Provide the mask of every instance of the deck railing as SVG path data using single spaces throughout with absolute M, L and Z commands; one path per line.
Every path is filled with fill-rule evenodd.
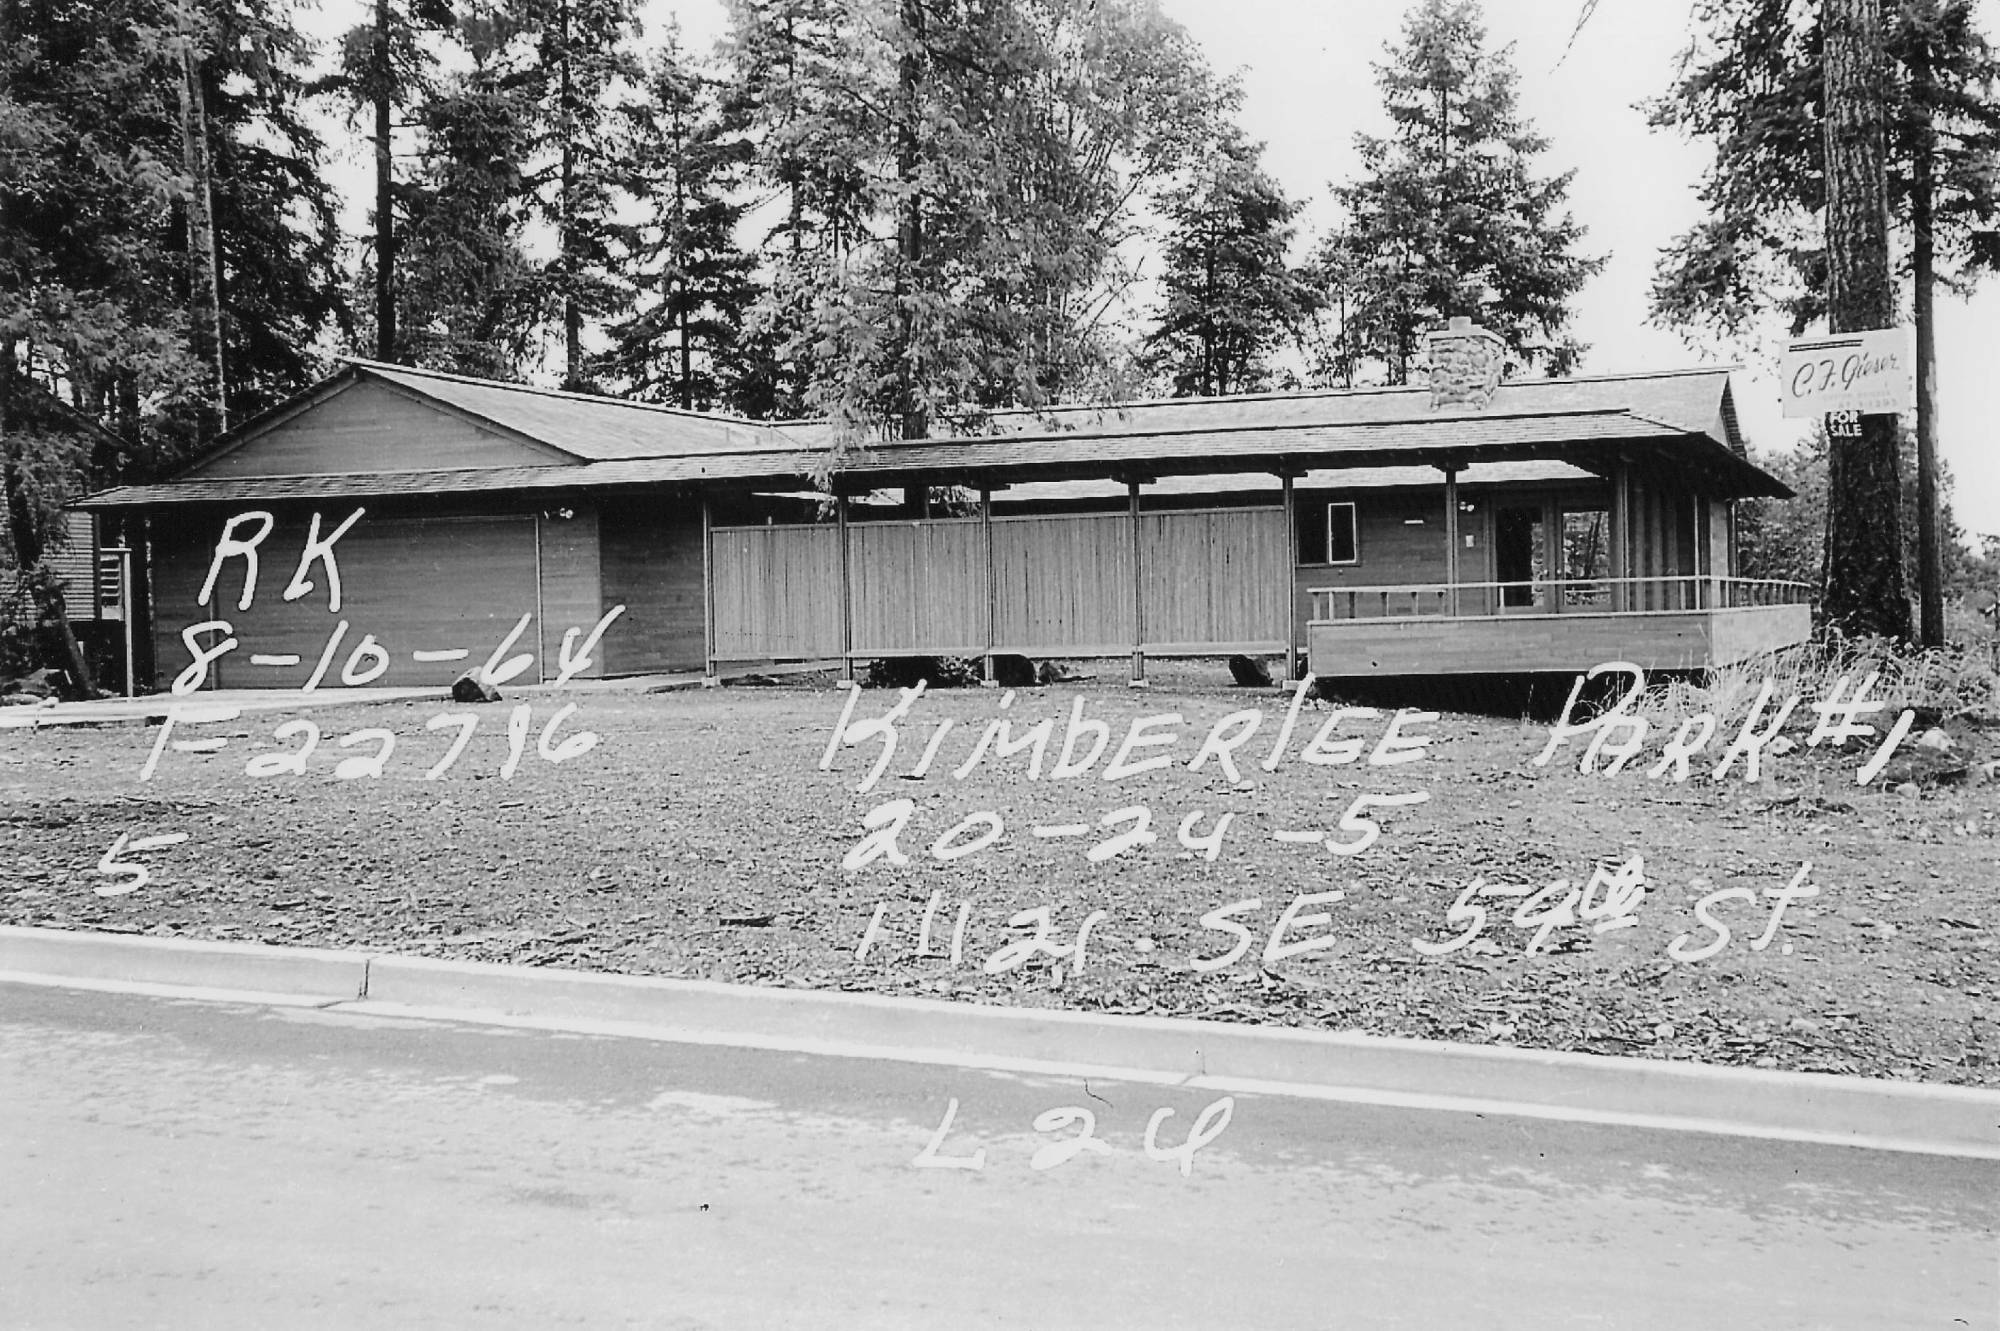
M 1697 576 L 1643 577 L 1319 587 L 1310 589 L 1313 622 L 1422 616 L 1456 618 L 1525 617 L 1567 614 L 1662 613 L 1808 603 L 1810 590 L 1806 584 L 1779 580 Z

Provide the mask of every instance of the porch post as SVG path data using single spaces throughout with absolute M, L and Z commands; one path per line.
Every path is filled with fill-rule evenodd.
M 985 617 L 985 652 L 983 666 L 983 678 L 987 684 L 995 683 L 994 652 L 997 633 L 997 589 L 995 577 L 995 553 L 990 486 L 982 486 L 980 490 L 980 514 L 984 551 L 986 594 Z
M 1629 479 L 1629 469 L 1622 458 L 1614 462 L 1611 473 L 1612 500 L 1608 536 L 1611 575 L 1613 582 L 1610 606 L 1615 612 L 1628 609 L 1629 591 L 1621 580 L 1630 575 L 1629 545 L 1631 521 Z
M 848 498 L 844 493 L 836 494 L 836 511 L 840 564 L 840 616 L 842 667 L 842 684 L 854 684 L 855 678 L 852 650 L 852 606 Z
M 120 602 L 125 675 L 125 697 L 136 698 L 135 663 L 135 618 L 132 590 L 133 585 L 134 553 L 122 522 L 119 533 L 120 587 Z
M 1459 580 L 1459 506 L 1457 480 L 1458 465 L 1453 463 L 1441 464 L 1445 480 L 1445 532 L 1446 552 L 1445 567 L 1447 587 L 1447 612 L 1455 618 L 1459 612 L 1459 595 L 1457 587 Z
M 1285 677 L 1288 683 L 1300 678 L 1298 667 L 1296 566 L 1298 557 L 1297 521 L 1295 507 L 1294 479 L 1289 467 L 1280 471 L 1282 502 L 1284 511 L 1285 555 L 1281 564 L 1284 574 L 1284 596 Z
M 1140 516 L 1140 483 L 1137 478 L 1128 479 L 1130 526 L 1133 573 L 1132 589 L 1134 598 L 1133 613 L 1133 642 L 1130 687 L 1145 687 L 1143 644 L 1145 628 L 1143 598 L 1144 589 Z
M 709 496 L 704 492 L 701 499 L 703 624 L 704 638 L 704 687 L 713 686 L 719 683 L 716 670 L 716 647 L 715 604 L 712 547 L 713 522 Z
M 1564 529 L 1565 516 L 1560 498 L 1543 501 L 1544 522 L 1543 559 L 1550 580 L 1547 609 L 1549 613 L 1561 613 L 1564 596 L 1562 581 L 1566 575 Z
M 1695 545 L 1693 572 L 1696 576 L 1695 595 L 1697 608 L 1710 609 L 1714 604 L 1712 536 L 1713 513 L 1711 500 L 1705 495 L 1693 498 L 1695 523 L 1694 537 Z

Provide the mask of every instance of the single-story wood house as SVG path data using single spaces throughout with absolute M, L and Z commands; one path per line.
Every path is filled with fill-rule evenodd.
M 1283 654 L 1323 677 L 1575 670 L 1618 658 L 1658 670 L 1713 668 L 1804 639 L 1810 624 L 1802 588 L 1737 577 L 1733 502 L 1790 492 L 1747 458 L 1725 369 L 1500 383 L 1492 335 L 1458 322 L 1434 336 L 1429 385 L 1001 413 L 977 436 L 871 445 L 830 460 L 825 422 L 757 422 L 360 361 L 237 430 L 164 482 L 102 491 L 81 504 L 142 553 L 156 684 L 165 688 L 199 651 L 218 652 L 205 681 L 219 687 L 441 683 L 498 655 L 528 658 L 518 679 L 556 678 L 566 636 L 574 645 L 617 606 L 585 675 L 714 670 L 736 663 L 926 655 L 1130 656 L 1136 678 L 1150 655 Z

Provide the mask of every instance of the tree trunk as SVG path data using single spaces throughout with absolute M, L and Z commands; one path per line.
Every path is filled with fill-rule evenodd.
M 205 100 L 192 35 L 184 33 L 181 40 L 182 74 L 180 94 L 184 165 L 190 179 L 188 210 L 188 239 L 190 266 L 190 296 L 194 351 L 212 379 L 212 420 L 207 434 L 223 432 L 228 429 L 219 285 L 219 269 L 214 228 Z
M 579 391 L 585 387 L 581 338 L 583 319 L 576 292 L 580 267 L 574 217 L 576 164 L 573 77 L 569 3 L 565 2 L 558 5 L 559 27 L 558 113 L 556 121 L 561 138 L 558 219 L 560 261 L 564 280 L 562 304 L 565 356 L 564 389 Z
M 1940 537 L 1938 516 L 1936 436 L 1937 374 L 1934 316 L 1935 247 L 1934 220 L 1936 147 L 1931 107 L 1933 96 L 1930 39 L 1931 5 L 1927 1 L 1918 5 L 1924 28 L 1914 51 L 1911 70 L 1914 125 L 1911 193 L 1913 296 L 1917 366 L 1916 405 L 1919 640 L 1924 647 L 1943 646 L 1945 638 Z
M 1825 37 L 1825 149 L 1828 195 L 1826 226 L 1830 328 L 1834 333 L 1890 327 L 1895 317 L 1887 235 L 1884 55 L 1879 0 L 1822 0 Z M 1908 639 L 1912 624 L 1902 561 L 1896 416 L 1864 414 L 1859 439 L 1830 439 L 1823 612 L 1827 623 L 1846 632 Z
M 896 396 L 902 437 L 909 440 L 929 437 L 929 418 L 920 391 L 919 358 L 913 305 L 917 267 L 923 256 L 922 201 L 918 182 L 921 144 L 920 131 L 922 63 L 921 49 L 926 29 L 923 0 L 902 0 L 901 13 L 905 46 L 899 61 L 899 112 L 897 167 L 901 198 L 898 265 L 895 286 L 897 306 L 897 335 L 894 343 Z
M 397 338 L 395 288 L 396 246 L 393 199 L 391 26 L 390 0 L 376 0 L 375 10 L 373 111 L 374 115 L 376 266 L 375 280 L 376 358 L 384 362 L 395 363 Z
M 682 122 L 680 112 L 675 110 L 677 157 L 674 174 L 673 233 L 673 259 L 676 274 L 673 280 L 678 341 L 679 381 L 678 402 L 683 409 L 692 410 L 695 405 L 692 378 L 692 353 L 690 341 L 691 297 L 687 275 L 690 267 L 690 250 L 687 221 L 687 174 L 689 163 L 691 130 Z

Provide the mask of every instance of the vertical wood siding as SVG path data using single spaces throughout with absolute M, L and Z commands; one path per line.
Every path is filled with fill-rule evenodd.
M 606 673 L 621 674 L 702 669 L 706 652 L 703 624 L 701 522 L 697 504 L 648 497 L 640 500 L 606 500 L 599 515 L 602 613 L 619 604 L 626 612 L 607 630 L 603 660 Z
M 535 527 L 533 516 L 417 519 L 365 517 L 334 546 L 342 580 L 342 608 L 330 612 L 326 571 L 317 563 L 309 575 L 317 586 L 300 600 L 284 601 L 309 525 L 307 512 L 286 511 L 259 549 L 259 573 L 250 610 L 238 610 L 245 562 L 230 558 L 207 608 L 197 602 L 225 516 L 160 522 L 154 534 L 155 635 L 161 687 L 165 688 L 190 660 L 181 632 L 188 624 L 214 619 L 228 621 L 241 645 L 211 668 L 211 684 L 231 688 L 298 688 L 306 682 L 340 621 L 350 624 L 321 687 L 339 689 L 343 667 L 366 636 L 388 652 L 389 668 L 371 687 L 441 685 L 485 662 L 522 616 L 537 611 Z M 415 662 L 412 652 L 462 649 L 468 656 L 454 662 Z M 342 503 L 322 511 L 322 536 L 346 518 L 355 505 Z M 296 666 L 256 666 L 249 659 L 252 654 L 299 654 Z M 509 653 L 540 657 L 533 622 Z M 517 681 L 538 682 L 546 663 L 539 660 Z
M 1288 591 L 1291 569 L 1283 510 L 1275 508 L 1152 513 L 1141 515 L 1141 557 L 1145 634 L 1149 650 L 1173 650 L 1205 644 L 1282 644 L 1288 632 Z
M 569 628 L 578 627 L 577 648 L 601 614 L 600 516 L 594 507 L 573 503 L 564 505 L 574 516 L 537 516 L 539 549 L 540 605 L 538 620 L 542 656 L 549 679 L 559 673 L 560 647 Z M 577 673 L 577 677 L 601 677 L 605 672 L 605 653 L 601 639 L 599 648 L 592 650 L 590 667 Z M 606 633 L 607 640 L 625 626 L 623 616 Z
M 996 518 L 994 524 L 997 644 L 1001 651 L 1061 649 L 1114 655 L 1131 649 L 1134 614 L 1131 528 L 1128 515 L 1074 515 Z
M 775 658 L 817 659 L 840 656 L 842 649 L 838 531 L 830 525 L 774 526 L 714 528 L 713 567 L 716 637 L 715 656 L 721 660 L 753 660 Z
M 932 655 L 982 654 L 986 646 L 988 596 L 983 528 L 976 519 L 853 523 L 850 527 L 854 650 L 858 656 L 912 651 Z

